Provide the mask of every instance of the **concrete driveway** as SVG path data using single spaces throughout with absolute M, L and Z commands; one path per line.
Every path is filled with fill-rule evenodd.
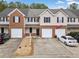
M 13 57 L 14 52 L 18 46 L 21 41 L 21 39 L 11 39 L 4 44 L 0 45 L 0 58 L 8 58 L 6 57 L 10 58 L 8 57 Z
M 67 49 L 56 39 L 34 39 L 34 54 L 31 56 L 15 56 L 18 57 L 22 57 L 26 58 L 27 57 L 32 58 L 30 57 L 35 58 L 64 58 L 62 57 L 66 58 L 70 58 L 72 54 L 72 52 Z
M 49 58 L 47 57 L 52 58 L 64 58 L 62 57 L 66 58 L 77 57 L 79 57 L 79 47 L 70 47 L 66 46 L 62 43 L 56 39 L 33 39 L 34 41 L 33 40 L 34 46 L 34 54 L 30 56 L 17 56 L 13 54 L 21 41 L 20 39 L 10 39 L 9 41 L 2 45 L 0 45 L 0 57 L 14 57 L 18 58 L 16 57 L 27 58 L 32 58 L 30 57 L 35 58 L 33 57 L 38 58 L 36 57 L 42 58 L 46 58 L 44 57 Z
M 74 58 L 79 58 L 79 44 L 78 47 L 73 47 L 65 46 L 62 42 L 61 45 L 62 45 L 73 54 L 70 56 Z
M 71 54 L 72 56 L 72 52 L 67 49 L 62 45 L 61 46 L 60 41 L 59 43 L 57 39 L 37 39 L 35 40 L 34 41 L 34 56 L 37 57 L 70 57 Z

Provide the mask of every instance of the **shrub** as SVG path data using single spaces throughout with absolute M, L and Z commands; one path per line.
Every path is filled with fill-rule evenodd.
M 69 35 L 71 36 L 74 37 L 79 34 L 79 32 L 71 32 L 66 35 Z

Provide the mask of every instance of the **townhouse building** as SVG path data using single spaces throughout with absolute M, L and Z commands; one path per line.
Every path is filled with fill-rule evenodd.
M 56 36 L 66 35 L 68 33 L 74 31 L 79 32 L 79 19 L 78 15 L 79 15 L 78 11 L 75 11 L 73 12 L 67 9 L 22 9 L 14 8 L 16 9 L 12 8 L 8 8 L 6 9 L 0 13 L 0 33 L 6 33 L 10 34 L 10 37 L 13 38 L 22 38 L 26 36 L 29 36 L 31 34 L 33 36 L 38 36 L 42 38 L 54 38 Z

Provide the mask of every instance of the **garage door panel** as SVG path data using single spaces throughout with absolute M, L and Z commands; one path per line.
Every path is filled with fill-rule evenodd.
M 11 29 L 11 38 L 22 38 L 22 29 Z
M 65 31 L 65 29 L 55 29 L 55 35 L 57 35 L 57 37 L 61 37 L 61 36 L 66 34 Z
M 42 29 L 42 37 L 45 38 L 52 38 L 52 29 Z

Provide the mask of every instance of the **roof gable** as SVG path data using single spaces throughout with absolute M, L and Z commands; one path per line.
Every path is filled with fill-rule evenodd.
M 17 9 L 15 9 L 8 14 L 8 16 L 9 16 L 16 11 L 20 12 L 24 17 L 26 15 L 24 14 L 20 11 L 20 10 L 16 8 Z
M 53 17 L 55 15 L 48 9 L 46 9 L 46 10 L 39 14 L 39 16 L 40 16 L 46 12 L 48 11 Z
M 55 15 L 56 15 L 60 12 L 61 12 L 66 16 L 68 17 L 68 14 L 66 13 L 61 9 L 58 11 L 57 11 Z

